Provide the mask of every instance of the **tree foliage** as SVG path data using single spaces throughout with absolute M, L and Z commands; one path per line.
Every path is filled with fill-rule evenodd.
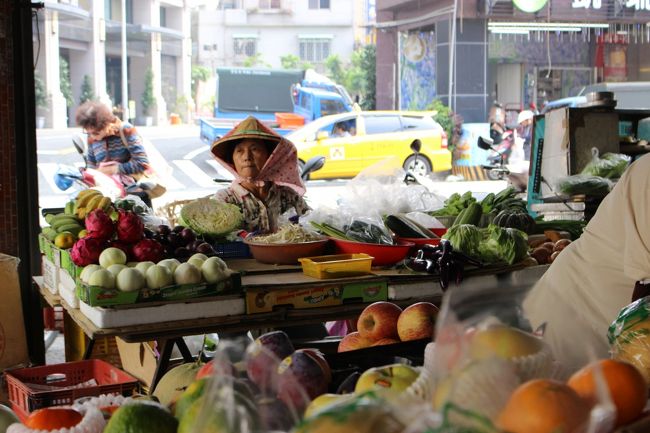
M 145 82 L 144 91 L 141 98 L 141 102 L 144 116 L 150 114 L 150 110 L 156 103 L 156 99 L 154 95 L 153 84 L 154 76 L 152 70 L 148 69 L 145 74 Z
M 34 75 L 35 91 L 35 103 L 36 107 L 44 109 L 48 107 L 48 98 L 44 82 L 40 76 L 37 71 Z
M 454 147 L 458 141 L 460 137 L 462 125 L 462 117 L 454 112 L 439 99 L 435 99 L 425 108 L 428 110 L 432 110 L 437 112 L 434 118 L 442 127 L 446 132 L 449 142 L 450 149 Z
M 80 104 L 81 104 L 87 101 L 95 100 L 95 96 L 91 80 L 89 75 L 84 75 L 81 87 L 80 100 Z
M 60 90 L 66 102 L 67 107 L 74 105 L 74 99 L 72 93 L 71 83 L 70 78 L 70 73 L 68 61 L 63 57 L 59 57 L 59 74 Z
M 199 101 L 198 100 L 198 93 L 199 83 L 207 81 L 211 76 L 211 70 L 205 66 L 197 65 L 192 65 L 191 76 L 192 94 L 195 102 Z
M 374 110 L 376 105 L 375 102 L 375 73 L 376 69 L 375 62 L 375 49 L 374 45 L 367 45 L 353 52 L 351 59 L 349 64 L 345 64 L 337 55 L 332 55 L 327 58 L 325 62 L 328 77 L 340 84 L 344 86 L 353 97 L 358 97 L 361 101 L 360 105 L 365 110 Z
M 300 59 L 297 55 L 291 54 L 287 54 L 289 55 L 282 56 L 280 57 L 281 65 L 283 69 L 299 69 L 300 67 Z

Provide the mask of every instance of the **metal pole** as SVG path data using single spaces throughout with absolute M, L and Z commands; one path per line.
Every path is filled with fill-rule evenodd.
M 126 0 L 121 0 L 121 65 L 122 111 L 122 121 L 128 121 L 128 110 L 127 79 L 128 81 L 127 72 L 127 62 L 126 27 Z
M 455 83 L 454 82 L 455 59 L 456 43 L 456 31 L 457 9 L 457 0 L 454 0 L 454 8 L 452 14 L 451 21 L 451 31 L 449 47 L 449 71 L 448 94 L 448 106 L 453 110 L 455 110 L 455 104 L 452 103 L 452 96 L 454 92 L 453 88 Z

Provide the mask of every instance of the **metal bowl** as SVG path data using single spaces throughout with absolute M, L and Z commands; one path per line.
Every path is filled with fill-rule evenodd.
M 322 255 L 327 247 L 328 239 L 298 243 L 286 243 L 280 244 L 258 243 L 247 240 L 243 240 L 249 247 L 251 255 L 259 262 L 270 264 L 278 264 L 289 265 L 298 264 L 298 258 Z

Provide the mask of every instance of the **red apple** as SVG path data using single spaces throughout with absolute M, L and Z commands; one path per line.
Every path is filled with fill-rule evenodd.
M 360 349 L 372 346 L 372 341 L 371 341 L 360 336 L 359 332 L 355 331 L 345 336 L 340 342 L 338 346 L 338 353 L 343 352 Z
M 294 348 L 287 334 L 282 331 L 273 331 L 262 335 L 255 340 L 255 342 L 249 345 L 246 352 L 246 368 L 249 379 L 259 388 L 264 391 L 270 391 L 275 390 L 276 380 L 276 369 L 281 360 L 290 355 L 294 352 Z
M 427 338 L 432 339 L 434 335 L 435 324 L 439 309 L 434 304 L 427 302 L 418 302 L 406 308 L 401 314 L 397 322 L 397 329 L 399 337 L 401 341 L 409 341 L 423 339 Z
M 380 301 L 372 304 L 365 308 L 359 317 L 357 324 L 358 331 L 361 336 L 374 342 L 384 338 L 398 338 L 397 327 L 397 321 L 402 309 L 396 305 L 390 302 Z
M 399 343 L 400 341 L 396 339 L 390 338 L 383 338 L 373 343 L 372 346 L 390 345 L 391 344 Z
M 325 374 L 325 377 L 328 384 L 332 381 L 332 374 L 331 369 L 324 355 L 320 350 L 312 348 L 305 348 L 303 349 L 299 349 L 295 352 L 304 352 L 311 356 L 315 360 L 318 362 L 322 369 Z

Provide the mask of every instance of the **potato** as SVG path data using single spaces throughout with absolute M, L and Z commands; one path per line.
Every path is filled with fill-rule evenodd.
M 543 234 L 553 242 L 555 242 L 561 239 L 562 238 L 561 234 L 557 231 L 553 230 L 545 230 Z
M 530 254 L 540 265 L 549 263 L 549 259 L 552 253 L 550 250 L 544 247 L 538 247 Z
M 542 238 L 530 240 L 530 236 L 529 238 L 529 248 L 534 249 L 549 241 L 549 239 L 547 238 L 542 237 Z
M 549 251 L 549 255 L 554 251 L 555 243 L 553 241 L 545 242 L 545 243 L 539 246 L 542 248 L 544 248 L 548 250 Z
M 547 263 L 553 263 L 553 262 L 557 257 L 560 253 L 560 251 L 556 251 L 552 253 L 549 258 L 549 262 Z
M 555 243 L 553 251 L 556 252 L 562 251 L 565 248 L 571 243 L 571 241 L 567 239 L 560 239 Z

